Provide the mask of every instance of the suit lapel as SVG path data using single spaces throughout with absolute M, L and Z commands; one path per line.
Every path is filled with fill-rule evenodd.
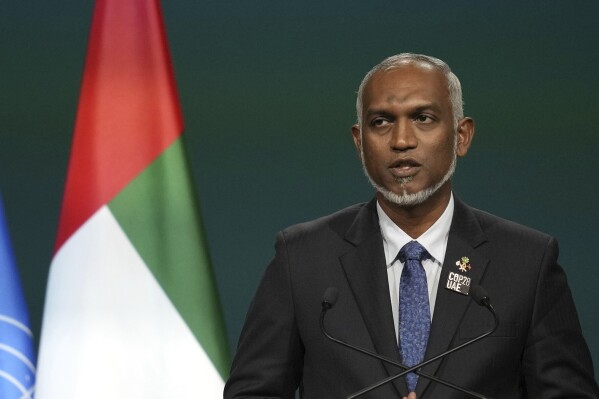
M 488 263 L 484 243 L 486 239 L 473 212 L 463 203 L 454 196 L 455 202 L 454 214 L 450 230 L 448 244 L 439 282 L 434 313 L 425 358 L 428 359 L 450 349 L 450 344 L 454 340 L 464 314 L 471 301 L 470 297 L 453 291 L 446 288 L 449 273 L 458 271 L 456 264 L 458 260 L 465 256 L 470 259 L 471 269 L 465 274 L 472 279 L 471 286 L 479 284 Z M 421 397 L 430 384 L 430 381 L 424 378 L 419 378 L 417 389 L 417 396 Z M 424 366 L 423 371 L 430 375 L 435 375 L 443 360 Z
M 400 360 L 398 352 L 390 300 L 385 258 L 381 234 L 379 226 L 375 200 L 373 200 L 360 211 L 351 227 L 346 235 L 346 240 L 354 244 L 356 248 L 339 257 L 350 287 L 355 297 L 357 304 L 373 343 L 375 352 L 398 361 Z M 399 394 L 407 391 L 404 378 L 393 382 Z M 397 373 L 397 368 L 382 362 L 389 375 Z

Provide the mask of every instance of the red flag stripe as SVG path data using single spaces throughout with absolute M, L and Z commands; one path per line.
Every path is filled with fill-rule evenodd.
M 108 202 L 183 133 L 183 124 L 162 18 L 159 0 L 97 0 L 91 29 L 81 92 L 56 244 L 56 250 L 97 210 Z

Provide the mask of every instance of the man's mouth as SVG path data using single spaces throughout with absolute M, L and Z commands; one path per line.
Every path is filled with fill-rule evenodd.
M 389 167 L 389 169 L 393 175 L 397 178 L 401 178 L 412 177 L 420 170 L 421 166 L 418 162 L 411 158 L 407 159 L 398 160 L 392 163 Z

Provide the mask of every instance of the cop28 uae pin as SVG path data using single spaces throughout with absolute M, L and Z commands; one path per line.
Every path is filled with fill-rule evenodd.
M 446 284 L 446 288 L 464 295 L 468 295 L 471 283 L 471 278 L 465 274 L 470 270 L 471 270 L 472 266 L 468 257 L 462 256 L 455 264 L 457 267 L 457 271 L 450 271 Z

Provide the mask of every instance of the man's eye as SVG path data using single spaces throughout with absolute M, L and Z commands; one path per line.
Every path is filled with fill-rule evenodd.
M 416 121 L 420 123 L 429 123 L 433 122 L 433 118 L 431 116 L 424 114 L 419 114 L 413 119 Z
M 388 124 L 388 120 L 383 118 L 376 118 L 372 120 L 371 125 L 374 127 L 380 127 L 384 126 Z

